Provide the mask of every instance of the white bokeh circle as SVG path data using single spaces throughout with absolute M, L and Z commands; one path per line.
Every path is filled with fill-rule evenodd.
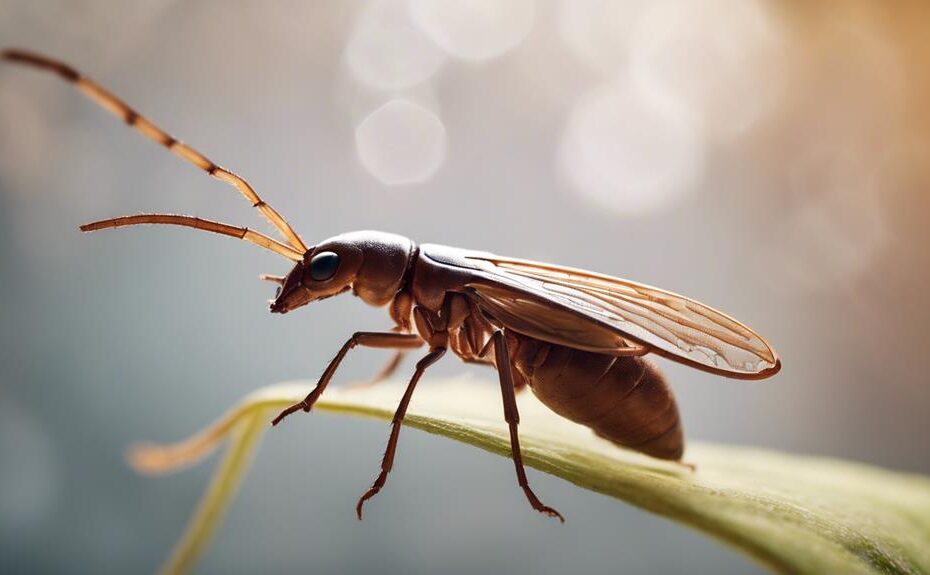
M 665 0 L 651 5 L 638 21 L 631 39 L 631 75 L 636 86 L 651 98 L 669 99 L 701 120 L 708 134 L 724 139 L 741 135 L 771 109 L 783 90 L 787 53 L 785 35 L 776 17 L 758 0 L 709 0 L 700 3 Z
M 699 134 L 687 117 L 654 101 L 645 99 L 628 85 L 617 84 L 600 88 L 579 101 L 570 116 L 558 153 L 558 169 L 572 189 L 582 198 L 600 207 L 625 215 L 637 215 L 651 212 L 667 207 L 691 190 L 702 173 L 704 150 Z
M 359 159 L 366 170 L 384 184 L 393 186 L 423 182 L 435 174 L 445 159 L 446 141 L 446 130 L 440 119 L 425 107 L 407 100 L 397 99 L 388 102 L 367 116 L 356 128 L 355 138 Z
M 439 46 L 448 53 L 458 58 L 473 61 L 484 61 L 500 56 L 518 45 L 531 31 L 535 18 L 535 0 L 409 0 L 411 16 L 420 28 Z
M 640 16 L 648 8 L 649 3 L 642 0 L 563 0 L 560 7 L 558 25 L 560 37 L 574 55 L 591 68 L 611 78 L 625 72 L 629 60 L 630 40 L 633 30 Z
M 445 54 L 412 22 L 406 0 L 379 0 L 366 8 L 359 16 L 347 45 L 345 54 L 346 62 L 354 78 L 359 82 L 373 89 L 389 91 L 405 89 L 427 80 L 437 72 L 445 60 Z
M 887 223 L 886 206 L 882 193 L 883 182 L 877 173 L 856 173 L 847 159 L 836 156 L 812 157 L 808 161 L 793 167 L 791 176 L 795 186 L 800 186 L 805 190 L 812 186 L 820 186 L 818 193 L 796 203 L 791 211 L 783 216 L 777 242 L 770 250 L 769 261 L 775 262 L 784 279 L 783 283 L 804 291 L 835 290 L 837 286 L 854 281 L 868 270 L 874 258 L 885 249 L 892 235 Z M 826 154 L 843 153 L 839 150 L 823 150 Z

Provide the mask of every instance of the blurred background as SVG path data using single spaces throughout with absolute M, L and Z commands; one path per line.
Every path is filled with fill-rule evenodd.
M 311 243 L 341 232 L 372 227 L 414 238 L 587 268 L 664 287 L 718 307 L 766 335 L 784 359 L 782 374 L 760 383 L 727 380 L 659 360 L 678 396 L 688 438 L 847 458 L 914 472 L 930 473 L 930 386 L 927 382 L 930 144 L 930 5 L 921 0 L 788 2 L 757 0 L 660 1 L 394 0 L 345 2 L 0 0 L 0 44 L 35 49 L 66 60 L 223 165 L 242 173 Z M 157 479 L 136 476 L 123 462 L 124 449 L 135 440 L 178 440 L 213 419 L 252 389 L 280 381 L 315 377 L 353 330 L 389 327 L 386 313 L 345 296 L 282 318 L 266 312 L 275 288 L 256 274 L 284 272 L 288 262 L 241 242 L 173 228 L 149 228 L 80 236 L 79 223 L 146 210 L 186 213 L 268 230 L 238 194 L 147 142 L 50 75 L 3 65 L 0 84 L 0 572 L 151 572 L 170 550 L 205 485 L 212 465 Z M 737 553 L 677 525 L 531 470 L 535 491 L 569 517 L 565 527 L 529 511 L 506 460 L 419 432 L 405 433 L 391 481 L 359 524 L 352 505 L 374 477 L 388 432 L 384 423 L 316 414 L 292 419 L 266 437 L 244 488 L 198 572 L 431 573 L 748 573 L 761 569 Z M 336 380 L 366 378 L 388 358 L 386 352 L 355 351 Z M 433 374 L 492 373 L 449 360 Z

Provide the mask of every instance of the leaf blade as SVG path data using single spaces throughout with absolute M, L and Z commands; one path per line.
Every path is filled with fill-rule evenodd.
M 833 459 L 783 454 L 755 449 L 693 444 L 686 455 L 700 467 L 694 475 L 677 464 L 659 461 L 616 447 L 545 410 L 530 394 L 521 394 L 521 440 L 526 464 L 591 490 L 603 493 L 701 530 L 745 552 L 776 571 L 784 573 L 930 573 L 930 479 Z M 410 407 L 405 424 L 432 433 L 449 437 L 504 456 L 510 455 L 509 438 L 495 386 L 459 380 L 421 386 Z M 402 388 L 383 384 L 375 388 L 327 391 L 314 409 L 390 420 Z M 218 441 L 222 435 L 216 429 L 234 430 L 236 418 L 251 422 L 299 400 L 307 393 L 307 385 L 284 385 L 263 389 L 246 398 L 238 408 L 202 436 Z M 195 456 L 207 453 L 201 441 Z M 173 467 L 189 464 L 174 458 Z M 192 545 L 186 538 L 179 547 Z M 229 498 L 216 503 L 227 505 Z

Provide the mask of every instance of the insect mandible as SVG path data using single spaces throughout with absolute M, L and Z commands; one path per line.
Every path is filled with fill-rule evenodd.
M 280 214 L 260 198 L 248 182 L 162 130 L 98 84 L 61 62 L 23 50 L 7 49 L 0 58 L 55 73 L 142 134 L 213 177 L 235 187 L 283 236 L 282 242 L 250 229 L 183 215 L 143 214 L 108 219 L 80 226 L 86 232 L 144 224 L 184 226 L 246 240 L 295 262 L 285 277 L 261 276 L 280 285 L 269 311 L 284 314 L 315 301 L 351 291 L 369 305 L 387 307 L 395 326 L 391 331 L 356 331 L 343 345 L 306 398 L 281 412 L 272 423 L 276 425 L 295 411 L 310 412 L 350 349 L 359 346 L 397 350 L 378 378 L 390 376 L 406 351 L 426 346 L 396 410 L 379 475 L 357 503 L 356 512 L 361 520 L 363 503 L 381 490 L 393 465 L 401 424 L 418 381 L 426 370 L 450 350 L 466 362 L 489 364 L 497 369 L 518 483 L 533 509 L 562 520 L 561 514 L 539 501 L 527 482 L 519 443 L 516 392 L 527 387 L 555 413 L 586 426 L 613 443 L 662 459 L 680 462 L 685 444 L 676 402 L 662 374 L 643 355 L 653 353 L 698 369 L 733 378 L 760 379 L 776 374 L 782 365 L 772 347 L 751 329 L 724 314 L 688 298 L 650 286 L 582 270 L 433 244 L 418 244 L 402 236 L 376 231 L 347 232 L 308 247 Z

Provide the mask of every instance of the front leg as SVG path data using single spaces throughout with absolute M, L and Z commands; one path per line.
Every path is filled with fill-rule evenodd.
M 309 412 L 332 378 L 336 370 L 349 350 L 357 346 L 387 349 L 413 349 L 421 346 L 423 342 L 419 336 L 412 334 L 389 332 L 356 332 L 342 347 L 334 358 L 329 364 L 320 378 L 315 388 L 301 401 L 285 409 L 272 421 L 272 425 L 276 425 L 289 415 L 299 410 Z

